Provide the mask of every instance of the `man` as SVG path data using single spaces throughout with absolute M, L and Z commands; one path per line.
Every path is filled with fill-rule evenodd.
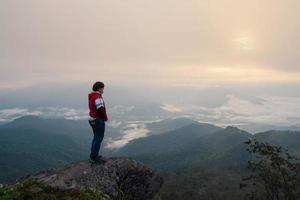
M 93 86 L 93 91 L 88 95 L 89 107 L 89 114 L 90 118 L 89 119 L 89 123 L 92 128 L 94 135 L 92 142 L 91 149 L 90 158 L 90 162 L 95 163 L 100 163 L 104 162 L 104 161 L 101 155 L 99 155 L 99 151 L 101 144 L 102 141 L 104 137 L 105 127 L 105 123 L 108 119 L 108 114 L 107 116 L 106 108 L 102 95 L 104 92 L 104 83 L 102 82 L 95 82 Z

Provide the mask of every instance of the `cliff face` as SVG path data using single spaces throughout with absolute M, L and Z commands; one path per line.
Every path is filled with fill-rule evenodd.
M 108 158 L 104 164 L 91 164 L 87 161 L 83 161 L 70 164 L 60 168 L 44 171 L 34 175 L 28 176 L 20 180 L 21 183 L 29 180 L 38 182 L 45 186 L 65 191 L 74 189 L 87 190 L 99 190 L 109 195 L 113 199 L 130 199 L 143 200 L 152 198 L 159 190 L 162 185 L 163 181 L 161 176 L 151 169 L 145 166 L 127 158 Z

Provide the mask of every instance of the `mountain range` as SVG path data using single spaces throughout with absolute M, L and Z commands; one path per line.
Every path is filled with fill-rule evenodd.
M 273 130 L 252 134 L 243 130 L 230 126 L 224 128 L 208 124 L 194 122 L 181 128 L 157 135 L 152 135 L 144 138 L 140 138 L 132 141 L 122 148 L 118 149 L 115 155 L 129 156 L 145 164 L 164 171 L 183 171 L 197 169 L 201 168 L 206 169 L 225 169 L 235 171 L 244 170 L 251 156 L 246 150 L 246 141 L 252 138 L 275 145 L 278 145 L 288 149 L 292 154 L 300 156 L 300 131 L 289 131 Z
M 169 119 L 158 122 L 147 123 L 146 125 L 150 132 L 147 137 L 137 139 L 133 140 L 123 147 L 113 152 L 104 151 L 106 156 L 127 156 L 135 159 L 158 170 L 169 172 L 173 171 L 182 173 L 188 171 L 211 170 L 221 170 L 225 169 L 237 172 L 245 169 L 246 161 L 251 157 L 246 151 L 246 147 L 244 143 L 250 138 L 254 138 L 282 146 L 289 149 L 294 155 L 300 155 L 300 132 L 296 131 L 280 131 L 274 130 L 253 134 L 231 126 L 225 128 L 205 123 L 200 123 L 187 118 L 179 118 L 175 119 Z M 34 116 L 26 116 L 0 126 L 0 183 L 14 181 L 16 178 L 42 170 L 59 166 L 74 161 L 87 159 L 89 152 L 90 142 L 92 137 L 92 133 L 86 121 L 77 121 L 61 119 L 45 119 Z M 114 134 L 117 138 L 121 133 L 117 128 L 109 127 L 106 134 Z

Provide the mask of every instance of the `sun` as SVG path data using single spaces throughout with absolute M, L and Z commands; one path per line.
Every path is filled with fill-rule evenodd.
M 234 41 L 236 48 L 240 50 L 247 51 L 255 49 L 255 46 L 253 38 L 252 38 L 248 36 L 240 36 L 236 38 L 235 37 Z

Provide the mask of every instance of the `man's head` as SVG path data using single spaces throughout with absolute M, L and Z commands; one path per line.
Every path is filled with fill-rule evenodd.
M 97 91 L 101 93 L 102 94 L 103 94 L 104 88 L 104 83 L 102 82 L 95 82 L 92 89 L 94 90 L 92 91 Z

